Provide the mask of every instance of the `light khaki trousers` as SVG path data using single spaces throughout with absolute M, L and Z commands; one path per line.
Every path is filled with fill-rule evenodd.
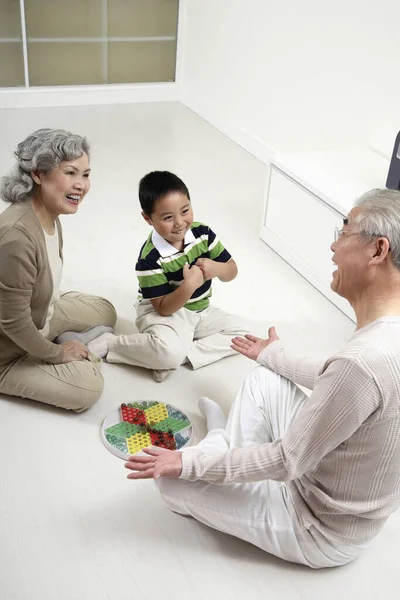
M 0 367 L 0 393 L 27 398 L 78 412 L 82 411 L 94 404 L 99 398 L 103 390 L 104 382 L 100 370 L 102 361 L 97 357 L 91 355 L 86 360 L 54 365 L 50 364 L 30 355 L 26 355 L 11 364 Z M 47 338 L 51 341 L 65 331 L 82 332 L 96 325 L 114 326 L 116 319 L 116 313 L 112 304 L 105 299 L 75 292 L 68 292 L 60 297 L 59 301 L 55 304 L 53 317 L 50 322 L 50 330 Z
M 113 363 L 123 363 L 155 370 L 176 369 L 188 358 L 194 370 L 215 362 L 227 356 L 237 354 L 230 346 L 232 337 L 249 333 L 249 329 L 242 318 L 211 306 L 199 313 L 182 308 L 170 316 L 163 317 L 153 309 L 150 301 L 143 300 L 137 304 L 137 316 L 136 323 L 139 333 L 119 336 L 110 343 L 107 361 Z

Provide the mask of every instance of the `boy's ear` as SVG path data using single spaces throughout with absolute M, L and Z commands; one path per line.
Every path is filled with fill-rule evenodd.
M 142 213 L 141 211 L 142 216 L 146 222 L 147 224 L 152 225 L 152 222 L 151 217 L 142 211 Z

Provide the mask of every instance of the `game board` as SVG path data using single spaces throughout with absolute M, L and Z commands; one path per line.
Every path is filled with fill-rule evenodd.
M 132 403 L 124 403 L 116 410 L 104 419 L 101 432 L 102 440 L 108 450 L 122 459 L 126 459 L 131 455 L 141 452 L 145 448 L 151 446 L 172 449 L 179 449 L 191 444 L 193 429 L 189 419 L 185 414 L 172 405 L 155 401 L 143 401 Z

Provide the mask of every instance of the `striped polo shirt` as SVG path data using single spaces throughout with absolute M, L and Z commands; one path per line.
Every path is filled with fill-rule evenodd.
M 155 299 L 166 295 L 174 291 L 183 281 L 183 266 L 187 263 L 191 266 L 200 258 L 208 258 L 220 262 L 227 262 L 231 259 L 231 255 L 225 248 L 214 232 L 206 225 L 199 222 L 193 222 L 191 227 L 187 232 L 184 239 L 184 249 L 180 252 L 154 230 L 150 234 L 144 245 L 142 246 L 136 266 L 136 271 L 139 282 L 139 299 Z M 197 311 L 203 310 L 209 306 L 210 298 L 212 293 L 211 286 L 211 279 L 203 283 L 193 294 L 184 307 L 190 310 Z

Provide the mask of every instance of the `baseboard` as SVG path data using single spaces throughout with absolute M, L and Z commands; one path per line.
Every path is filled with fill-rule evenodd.
M 179 85 L 174 82 L 169 83 L 105 85 L 79 86 L 37 87 L 28 89 L 8 88 L 0 89 L 0 109 L 44 107 L 77 106 L 128 103 L 151 102 L 180 101 Z
M 238 126 L 208 105 L 200 100 L 193 94 L 182 88 L 180 96 L 180 101 L 190 109 L 226 136 L 258 159 L 267 164 L 269 164 L 276 150 L 261 140 L 255 135 Z

